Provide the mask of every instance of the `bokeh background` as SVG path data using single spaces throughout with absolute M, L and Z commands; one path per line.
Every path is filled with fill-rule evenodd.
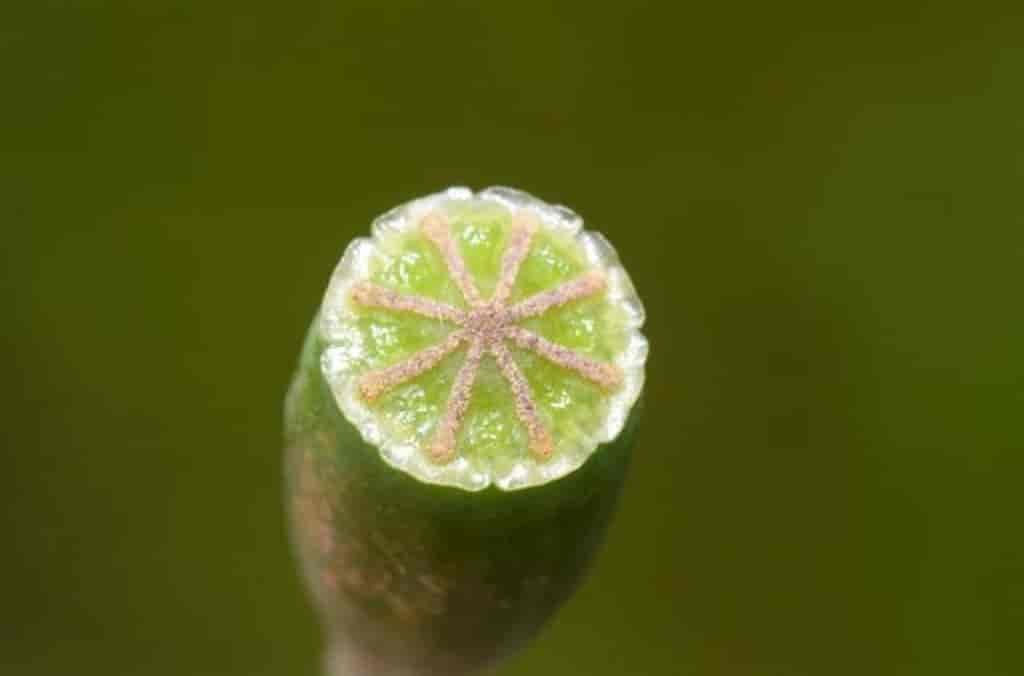
M 293 2 L 32 1 L 0 8 L 0 279 L 2 399 L 0 673 L 14 676 L 316 675 L 320 641 L 287 545 L 281 494 L 281 401 L 300 342 L 339 254 L 374 216 L 407 199 L 451 185 L 512 185 L 572 206 L 616 244 L 648 306 L 652 346 L 646 421 L 621 509 L 593 575 L 538 641 L 500 671 L 501 676 L 563 674 L 664 676 L 1007 675 L 1024 673 L 1024 325 L 1020 300 L 1024 277 L 1024 11 L 975 3 L 879 2 L 838 3 Z

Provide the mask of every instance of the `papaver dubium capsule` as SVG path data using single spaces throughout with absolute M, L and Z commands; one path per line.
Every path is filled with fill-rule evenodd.
M 478 193 L 457 187 L 401 206 L 375 221 L 371 237 L 353 241 L 341 259 L 305 342 L 285 408 L 287 496 L 295 544 L 309 588 L 324 623 L 328 676 L 414 676 L 476 674 L 522 647 L 570 595 L 591 562 L 616 505 L 635 435 L 647 352 L 641 304 L 613 249 L 602 236 L 584 230 L 576 214 L 507 188 L 493 188 Z

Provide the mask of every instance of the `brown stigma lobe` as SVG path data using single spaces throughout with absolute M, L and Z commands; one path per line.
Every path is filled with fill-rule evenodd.
M 460 325 L 465 317 L 462 310 L 429 298 L 400 294 L 390 289 L 368 282 L 362 282 L 352 288 L 352 297 L 358 304 L 368 307 L 384 308 L 400 312 L 410 312 L 428 318 L 448 321 Z
M 616 365 L 596 361 L 516 325 L 520 320 L 541 315 L 550 310 L 603 292 L 606 286 L 604 275 L 598 271 L 592 271 L 512 305 L 508 304 L 520 267 L 528 255 L 537 224 L 529 215 L 521 213 L 514 217 L 502 257 L 500 275 L 491 299 L 483 301 L 452 235 L 450 225 L 444 215 L 434 211 L 421 221 L 420 230 L 439 252 L 450 276 L 459 288 L 470 309 L 464 310 L 427 298 L 405 294 L 368 282 L 355 285 L 351 293 L 352 301 L 359 305 L 408 313 L 453 324 L 457 327 L 442 343 L 416 352 L 397 364 L 365 373 L 360 379 L 359 390 L 365 400 L 372 402 L 390 389 L 410 381 L 438 365 L 445 358 L 468 343 L 466 358 L 457 374 L 440 421 L 427 448 L 428 455 L 437 463 L 449 463 L 457 454 L 457 438 L 467 412 L 482 359 L 489 354 L 495 361 L 512 394 L 516 413 L 527 434 L 530 452 L 540 461 L 550 458 L 554 450 L 554 443 L 540 415 L 528 382 L 511 355 L 506 342 L 533 353 L 608 390 L 618 387 L 622 381 L 622 373 Z
M 434 438 L 429 447 L 429 452 L 432 459 L 438 462 L 449 462 L 455 455 L 456 438 L 467 410 L 484 349 L 484 342 L 475 338 L 470 344 L 465 361 L 458 373 L 447 403 L 446 409 Z
M 519 213 L 514 219 L 510 229 L 509 242 L 503 255 L 499 280 L 491 301 L 495 305 L 504 305 L 511 294 L 520 266 L 528 254 L 533 235 L 537 227 L 536 222 L 528 216 Z
M 621 384 L 623 377 L 621 371 L 617 366 L 592 360 L 570 349 L 552 342 L 532 332 L 515 325 L 505 327 L 505 335 L 520 348 L 531 351 L 561 367 L 573 371 L 607 390 L 613 390 Z
M 507 381 L 512 391 L 517 414 L 526 429 L 528 435 L 530 450 L 537 458 L 542 460 L 551 457 L 553 447 L 549 434 L 540 419 L 528 383 L 520 370 L 503 344 L 495 343 L 491 348 L 491 352 L 495 359 L 501 372 Z
M 455 351 L 465 339 L 465 333 L 461 331 L 454 331 L 444 342 L 417 352 L 405 360 L 389 367 L 368 372 L 362 378 L 360 384 L 360 390 L 364 398 L 372 402 L 385 392 L 395 386 L 411 380 L 434 367 L 448 355 Z
M 466 301 L 471 305 L 478 303 L 480 299 L 480 295 L 452 236 L 449 223 L 443 215 L 435 212 L 426 216 L 421 223 L 421 232 L 436 246 L 445 262 L 450 276 L 459 287 Z
M 550 310 L 564 305 L 570 302 L 594 295 L 604 290 L 606 282 L 602 273 L 596 270 L 585 273 L 577 278 L 546 291 L 541 292 L 509 308 L 508 313 L 511 321 L 516 321 L 541 315 Z

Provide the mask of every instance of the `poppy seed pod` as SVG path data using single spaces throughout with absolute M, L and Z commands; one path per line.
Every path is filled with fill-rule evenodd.
M 511 189 L 493 188 L 477 193 L 457 187 L 396 208 L 373 223 L 372 237 L 353 241 L 341 259 L 307 337 L 285 406 L 288 503 L 296 549 L 326 632 L 328 676 L 408 676 L 478 673 L 521 647 L 571 594 L 597 550 L 621 489 L 638 420 L 647 351 L 642 306 L 612 247 L 601 235 L 585 231 L 577 215 Z

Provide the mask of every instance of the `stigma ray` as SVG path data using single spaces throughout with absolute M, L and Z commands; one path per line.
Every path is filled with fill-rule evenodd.
M 455 241 L 452 237 L 450 225 L 447 219 L 440 213 L 434 212 L 424 217 L 420 226 L 423 233 L 437 248 L 444 260 L 450 276 L 460 289 L 466 301 L 471 305 L 475 305 L 481 302 L 481 297 Z
M 592 296 L 604 290 L 606 283 L 604 276 L 601 272 L 595 270 L 583 274 L 576 278 L 549 290 L 538 293 L 508 308 L 508 321 L 516 321 L 541 315 L 550 310 L 580 299 Z
M 533 235 L 537 227 L 536 222 L 526 215 L 518 214 L 513 221 L 507 247 L 502 257 L 500 277 L 495 289 L 491 303 L 497 305 L 503 305 L 507 302 L 515 283 L 520 266 L 528 254 Z
M 352 297 L 355 302 L 366 307 L 384 308 L 398 312 L 409 312 L 426 318 L 442 320 L 461 325 L 465 319 L 465 313 L 461 310 L 450 305 L 425 297 L 401 294 L 385 287 L 369 282 L 362 282 L 352 288 Z
M 448 335 L 444 342 L 421 350 L 395 365 L 365 373 L 360 380 L 359 388 L 362 395 L 366 400 L 372 402 L 394 387 L 409 381 L 436 366 L 447 356 L 460 347 L 467 337 L 463 330 L 457 330 Z
M 440 464 L 450 462 L 455 457 L 457 436 L 467 412 L 473 389 L 484 351 L 484 341 L 477 339 L 471 339 L 464 363 L 457 374 L 441 421 L 434 439 L 428 449 L 431 459 Z
M 551 438 L 540 417 L 528 383 L 525 377 L 503 343 L 495 343 L 489 347 L 501 372 L 512 392 L 516 413 L 527 432 L 530 451 L 540 460 L 549 459 L 553 452 L 553 444 Z
M 574 372 L 606 390 L 612 390 L 620 385 L 623 377 L 619 368 L 614 365 L 600 362 L 587 358 L 573 350 L 552 342 L 535 333 L 515 325 L 510 325 L 504 328 L 506 337 L 521 348 L 535 353 L 560 367 Z

